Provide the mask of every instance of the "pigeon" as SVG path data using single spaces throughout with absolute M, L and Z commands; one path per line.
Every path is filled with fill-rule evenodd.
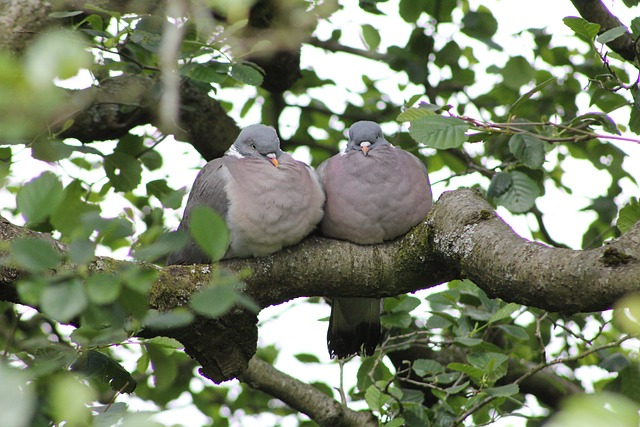
M 280 141 L 274 128 L 256 123 L 242 130 L 235 141 L 223 157 L 208 162 L 198 174 L 188 198 L 183 217 L 178 229 L 186 231 L 189 227 L 190 211 L 198 205 L 208 206 L 223 217 L 230 234 L 230 243 L 222 259 L 257 257 L 265 256 L 297 243 L 314 230 L 323 216 L 324 192 L 316 172 L 306 164 L 297 160 L 280 149 Z M 166 264 L 199 264 L 212 262 L 209 258 L 190 238 L 187 245 L 169 256 Z
M 317 169 L 325 190 L 326 198 L 320 229 L 324 236 L 364 245 L 376 244 L 402 236 L 424 219 L 432 205 L 432 196 L 427 171 L 423 163 L 412 154 L 394 146 L 385 139 L 381 128 L 377 123 L 369 121 L 359 121 L 350 126 L 348 143 L 344 151 L 324 161 Z M 356 354 L 372 355 L 381 339 L 380 317 L 382 310 L 382 300 L 377 298 L 353 298 L 339 297 L 333 299 L 327 339 L 330 356 L 343 359 Z

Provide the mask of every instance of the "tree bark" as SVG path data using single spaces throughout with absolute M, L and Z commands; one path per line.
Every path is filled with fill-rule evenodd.
M 623 25 L 619 19 L 611 13 L 601 0 L 571 0 L 571 1 L 582 17 L 589 22 L 600 24 L 600 34 L 606 31 Z M 635 65 L 638 58 L 638 52 L 636 42 L 631 34 L 628 31 L 621 36 L 607 43 L 607 46 L 620 55 L 625 59 Z
M 294 409 L 307 415 L 322 427 L 373 427 L 378 426 L 378 419 L 369 412 L 351 410 L 316 388 L 300 381 L 278 370 L 263 360 L 253 357 L 249 362 L 248 367 L 241 375 L 239 379 L 254 388 L 276 397 L 282 400 Z
M 630 292 L 640 290 L 640 223 L 635 225 L 628 233 L 600 248 L 582 251 L 549 247 L 520 238 L 496 213 L 477 191 L 460 189 L 442 195 L 424 222 L 398 240 L 379 245 L 361 246 L 352 243 L 317 237 L 310 237 L 298 245 L 263 258 L 226 260 L 213 266 L 173 266 L 162 268 L 152 265 L 145 266 L 158 271 L 158 278 L 149 295 L 150 306 L 163 311 L 187 305 L 191 294 L 208 283 L 213 269 L 224 268 L 236 273 L 248 268 L 254 273 L 246 281 L 244 293 L 263 307 L 279 304 L 301 296 L 340 296 L 385 297 L 420 290 L 457 278 L 469 278 L 492 297 L 547 310 L 566 313 L 598 311 L 611 308 L 619 298 Z M 224 346 L 239 346 L 231 352 L 242 359 L 233 363 L 229 369 L 228 352 L 216 354 L 220 330 L 206 326 L 187 328 L 176 336 L 203 366 L 205 374 L 217 382 L 236 377 L 244 370 L 255 349 L 255 342 L 250 317 L 242 317 L 243 321 L 214 320 L 227 326 L 242 325 L 245 333 L 238 332 L 224 335 Z M 18 302 L 14 284 L 25 273 L 2 265 L 0 269 L 0 299 Z M 25 231 L 5 221 L 0 224 L 0 241 L 10 241 Z M 123 262 L 98 257 L 101 272 L 116 271 Z

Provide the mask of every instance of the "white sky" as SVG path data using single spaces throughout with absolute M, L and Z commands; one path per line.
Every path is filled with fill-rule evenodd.
M 265 309 L 261 314 L 260 345 L 275 344 L 282 350 L 275 366 L 303 381 L 321 381 L 338 386 L 338 365 L 329 363 L 325 340 L 327 323 L 317 321 L 329 315 L 329 306 L 295 302 Z M 538 202 L 541 210 L 547 214 L 545 218 L 548 230 L 553 237 L 574 247 L 579 247 L 582 232 L 594 218 L 595 213 L 578 211 L 589 203 L 588 196 L 603 193 L 610 184 L 604 174 L 589 170 L 586 174 L 583 161 L 571 160 L 566 162 L 564 183 L 576 191 L 571 198 L 548 186 L 547 195 Z M 557 1 L 546 0 L 536 2 L 508 0 L 496 1 L 491 9 L 499 23 L 499 31 L 494 40 L 505 48 L 505 52 L 511 55 L 532 55 L 526 50 L 521 50 L 522 39 L 515 34 L 525 29 L 546 27 L 554 36 L 552 44 L 561 45 L 573 40 L 572 33 L 562 22 L 563 17 L 577 14 L 569 0 Z M 391 97 L 394 102 L 401 103 L 415 93 L 420 93 L 420 88 L 411 85 L 403 92 L 398 92 L 397 83 L 406 83 L 404 76 L 390 70 L 383 64 L 365 63 L 347 54 L 331 54 L 312 47 L 304 47 L 302 58 L 302 65 L 316 70 L 320 77 L 331 77 L 341 86 L 357 92 L 362 88 L 360 77 L 362 73 L 379 82 L 378 87 Z M 343 29 L 343 38 L 356 47 L 363 47 L 360 37 L 360 26 L 367 22 L 382 32 L 383 48 L 389 43 L 402 45 L 412 29 L 397 16 L 397 0 L 380 4 L 380 9 L 389 11 L 389 16 L 378 16 L 362 13 L 354 2 L 346 2 L 345 10 L 332 16 L 331 25 L 324 23 L 318 27 L 317 33 L 320 38 L 327 38 L 333 28 Z M 168 168 L 147 175 L 148 181 L 167 176 L 173 188 L 190 187 L 202 161 L 191 145 L 167 141 L 159 146 Z M 194 425 L 207 422 L 199 412 L 188 407 L 188 399 L 175 405 L 183 408 L 163 413 L 162 422 Z M 357 104 L 359 98 L 340 89 L 330 89 L 313 89 L 313 95 L 321 99 L 337 113 L 343 112 L 345 96 Z M 54 168 L 60 172 L 60 167 L 47 165 L 31 159 L 26 150 L 13 170 L 23 177 L 36 175 L 33 170 Z M 525 216 L 513 217 L 500 207 L 499 213 L 521 235 L 529 237 L 528 227 L 534 222 Z M 477 182 L 477 177 L 454 179 L 449 185 L 437 184 L 433 187 L 435 200 L 444 191 Z M 627 170 L 640 160 L 640 145 L 628 142 L 617 144 L 631 155 L 625 164 Z M 258 107 L 254 107 L 244 119 L 238 118 L 242 103 L 238 103 L 232 114 L 242 127 L 260 120 Z M 626 23 L 633 17 L 640 15 L 637 8 L 630 14 L 619 2 L 608 0 L 606 4 Z M 297 117 L 295 110 L 288 110 L 281 123 L 285 138 L 294 131 Z M 297 353 L 312 353 L 318 355 L 323 363 L 319 365 L 301 364 L 292 356 Z M 630 197 L 639 197 L 640 190 L 630 182 L 621 182 L 624 191 L 618 203 L 623 204 Z M 251 96 L 253 89 L 245 88 L 241 90 L 227 90 L 219 92 L 220 98 L 237 99 L 238 95 Z M 353 384 L 359 363 L 355 361 L 347 364 L 344 377 L 348 384 Z M 265 419 L 243 419 L 240 427 L 262 427 L 265 423 Z M 479 43 L 473 43 L 477 57 L 496 56 Z M 115 216 L 121 212 L 122 206 L 116 202 L 105 214 Z M 451 34 L 438 33 L 438 40 L 441 44 L 444 36 L 455 36 L 454 27 L 440 29 Z M 5 194 L 0 196 L 0 205 L 10 206 L 15 202 Z M 432 174 L 431 181 L 435 182 L 447 177 L 449 173 Z M 521 420 L 503 421 L 496 425 L 522 425 Z M 171 219 L 174 227 L 178 222 L 183 210 L 178 210 Z M 471 0 L 472 9 L 488 1 Z M 282 427 L 297 425 L 293 420 L 284 420 Z M 640 168 L 636 168 L 633 175 L 640 181 Z M 414 314 L 424 314 L 424 307 L 419 307 Z M 297 102 L 306 102 L 302 96 Z

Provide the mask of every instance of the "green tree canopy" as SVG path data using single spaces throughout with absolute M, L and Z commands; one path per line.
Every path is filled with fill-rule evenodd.
M 640 331 L 640 237 L 637 164 L 640 139 L 639 38 L 638 0 L 626 0 L 617 18 L 600 0 L 571 0 L 576 16 L 556 17 L 568 36 L 527 25 L 527 14 L 542 6 L 522 1 L 518 30 L 509 41 L 499 36 L 501 2 L 454 0 L 362 0 L 358 2 L 295 0 L 199 1 L 29 1 L 8 1 L 0 5 L 0 175 L 3 205 L 0 227 L 0 336 L 4 363 L 0 364 L 0 404 L 4 421 L 13 426 L 157 425 L 162 417 L 151 419 L 185 397 L 211 426 L 259 425 L 384 426 L 486 425 L 512 415 L 528 426 L 600 426 L 615 418 L 620 426 L 639 425 L 640 371 L 637 335 Z M 242 127 L 255 121 L 271 125 L 280 133 L 283 148 L 307 158 L 313 167 L 338 151 L 346 129 L 358 119 L 380 122 L 390 142 L 419 156 L 427 165 L 438 200 L 426 220 L 400 239 L 380 245 L 360 246 L 314 235 L 294 247 L 265 258 L 226 260 L 210 265 L 164 267 L 165 256 L 186 240 L 173 231 L 197 167 L 224 154 Z M 274 367 L 281 350 L 275 345 L 258 346 L 257 313 L 266 307 L 288 303 L 318 305 L 331 296 L 385 297 L 384 342 L 374 356 L 349 361 L 358 371 L 336 390 L 329 379 L 306 383 Z M 226 230 L 220 220 L 203 213 L 193 225 L 208 254 L 224 252 Z M 312 370 L 328 360 L 302 347 L 287 355 Z M 558 233 L 557 216 L 573 234 Z M 150 412 L 137 411 L 140 401 L 157 408 Z M 507 223 L 517 224 L 521 237 Z

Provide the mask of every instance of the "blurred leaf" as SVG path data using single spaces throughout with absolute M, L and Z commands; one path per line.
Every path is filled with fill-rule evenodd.
M 518 160 L 522 161 L 524 165 L 532 169 L 540 169 L 545 161 L 545 153 L 544 142 L 532 134 L 526 133 L 517 133 L 512 136 L 509 141 L 509 150 L 515 155 Z
M 123 368 L 117 361 L 102 353 L 94 350 L 90 350 L 82 353 L 78 359 L 71 365 L 71 370 L 77 372 L 81 373 L 88 377 L 94 378 L 110 386 L 112 390 L 127 393 L 131 393 L 135 390 L 137 383 L 130 373 Z
M 193 294 L 190 303 L 191 308 L 198 313 L 212 318 L 216 318 L 220 317 L 229 311 L 235 305 L 237 298 L 237 291 L 227 284 L 215 285 L 206 287 Z
M 51 410 L 54 418 L 58 423 L 65 422 L 64 425 L 75 426 L 84 426 L 91 425 L 91 413 L 88 404 L 92 401 L 96 399 L 96 392 L 86 385 L 69 375 L 59 375 L 49 379 L 48 390 L 49 394 L 48 399 L 51 405 Z
M 307 353 L 299 353 L 294 355 L 295 358 L 299 361 L 303 363 L 320 363 L 320 360 L 316 355 Z
M 518 90 L 524 85 L 534 79 L 535 75 L 535 69 L 530 64 L 528 60 L 521 56 L 515 56 L 508 60 L 502 72 L 503 80 L 504 84 L 511 88 Z
M 445 372 L 444 366 L 438 362 L 434 360 L 428 359 L 418 359 L 413 362 L 412 367 L 413 371 L 419 376 L 424 377 L 424 376 L 437 374 Z
M 127 192 L 135 189 L 140 184 L 141 180 L 142 168 L 139 160 L 131 155 L 116 150 L 115 152 L 105 157 L 104 162 L 104 168 L 106 173 L 114 187 L 117 191 Z
M 29 224 L 35 225 L 44 221 L 54 212 L 63 199 L 63 187 L 57 176 L 51 172 L 43 172 L 40 176 L 28 182 L 19 189 L 17 196 L 17 207 Z
M 58 267 L 62 259 L 60 253 L 53 247 L 51 243 L 43 240 L 31 238 L 14 239 L 11 243 L 11 254 L 14 261 L 21 267 L 33 273 L 41 273 L 51 269 Z
M 257 65 L 250 62 L 237 62 L 232 64 L 229 75 L 238 82 L 253 86 L 260 86 L 264 79 L 264 71 L 257 66 Z
M 559 79 L 556 77 L 552 77 L 548 79 L 537 85 L 532 89 L 519 97 L 509 108 L 510 112 L 514 111 L 521 105 L 528 100 L 534 95 L 539 92 L 547 86 L 552 83 L 557 81 Z
M 512 314 L 520 308 L 520 305 L 513 303 L 508 303 L 500 308 L 500 309 L 493 314 L 489 320 L 489 323 L 493 323 L 498 322 L 505 319 L 510 319 L 511 314 Z
M 0 392 L 0 410 L 3 415 L 3 423 L 8 426 L 21 427 L 28 427 L 32 426 L 32 418 L 36 408 L 36 404 L 37 396 L 34 389 L 35 384 L 30 377 L 29 373 L 6 364 L 2 363 L 0 366 Z
M 195 80 L 208 83 L 223 83 L 228 77 L 229 70 L 231 69 L 231 63 L 226 63 L 210 62 L 203 64 L 188 64 L 183 67 L 181 71 L 182 73 Z
M 415 121 L 422 117 L 426 116 L 435 115 L 434 111 L 424 108 L 420 108 L 412 107 L 405 110 L 398 115 L 396 119 L 398 122 Z
M 488 388 L 484 390 L 489 396 L 498 397 L 507 397 L 515 395 L 519 392 L 519 388 L 518 384 L 509 384 L 507 385 L 501 386 Z
M 528 211 L 534 206 L 536 198 L 539 196 L 539 189 L 536 183 L 524 173 L 519 171 L 509 171 L 508 174 L 512 184 L 506 190 L 493 198 L 499 204 L 505 207 L 513 213 L 523 213 Z M 491 185 L 487 193 L 497 194 L 491 190 Z
M 63 190 L 62 201 L 51 215 L 51 222 L 54 227 L 62 233 L 64 237 L 79 236 L 83 236 L 88 239 L 91 233 L 81 227 L 82 223 L 81 217 L 88 213 L 99 214 L 100 210 L 99 205 L 88 203 L 83 199 L 87 194 L 87 190 L 83 188 L 81 181 L 75 179 Z
M 380 46 L 381 39 L 380 35 L 377 29 L 375 29 L 372 25 L 368 24 L 364 24 L 361 28 L 362 28 L 362 36 L 365 43 L 369 49 L 375 51 Z
M 86 307 L 88 302 L 85 293 L 83 285 L 78 279 L 71 279 L 62 283 L 51 284 L 44 289 L 41 296 L 40 301 L 41 308 L 44 313 L 58 321 L 64 323 L 68 322 L 79 316 Z
M 414 23 L 417 21 L 424 9 L 424 5 L 422 2 L 418 2 L 414 0 L 400 0 L 399 5 L 399 15 L 405 22 L 410 23 Z
M 573 30 L 576 35 L 589 43 L 589 44 L 593 44 L 593 40 L 597 35 L 600 29 L 600 25 L 598 24 L 589 22 L 582 18 L 578 17 L 566 17 L 562 20 L 569 28 Z
M 506 172 L 499 172 L 492 177 L 490 184 L 487 191 L 487 195 L 492 198 L 496 198 L 501 196 L 507 192 L 511 188 L 512 184 L 512 179 L 510 174 Z
M 226 252 L 229 246 L 230 240 L 230 236 L 224 220 L 219 214 L 208 207 L 201 205 L 191 210 L 190 215 L 189 231 L 193 239 L 198 245 L 210 258 L 214 262 L 220 260 Z
M 597 36 L 597 41 L 600 43 L 605 44 L 610 42 L 614 40 L 627 33 L 627 28 L 622 25 L 615 27 L 608 30 Z
M 621 233 L 625 233 L 629 231 L 640 219 L 640 203 L 639 199 L 631 198 L 628 204 L 620 209 L 616 223 L 616 225 L 621 232 Z
M 187 235 L 181 232 L 171 232 L 167 233 L 164 233 L 157 238 L 154 242 L 147 246 L 136 248 L 133 252 L 133 257 L 139 260 L 154 262 L 185 246 L 188 240 Z
M 194 315 L 184 308 L 177 308 L 170 311 L 164 312 L 160 312 L 156 310 L 149 310 L 144 320 L 144 325 L 146 328 L 159 329 L 167 329 L 187 326 L 192 323 L 194 319 Z
M 35 87 L 52 86 L 54 78 L 67 79 L 76 75 L 81 68 L 89 68 L 93 63 L 93 56 L 86 50 L 87 46 L 85 40 L 77 33 L 67 30 L 56 30 L 38 34 L 36 41 L 32 42 L 26 54 L 25 69 L 26 76 Z
M 380 412 L 384 404 L 388 402 L 391 397 L 386 394 L 382 393 L 375 385 L 370 385 L 367 389 L 365 393 L 365 400 L 370 410 Z
M 429 115 L 411 122 L 410 134 L 417 142 L 426 146 L 438 149 L 458 148 L 462 146 L 467 139 L 465 133 L 470 127 L 466 122 L 460 119 L 435 115 Z
M 599 393 L 597 394 L 578 394 L 570 396 L 562 402 L 561 411 L 555 414 L 550 421 L 545 424 L 546 427 L 569 427 L 602 426 L 610 425 L 613 419 L 617 427 L 637 427 L 640 423 L 640 417 L 638 413 L 640 409 L 640 405 L 619 394 L 609 393 Z
M 91 302 L 98 305 L 109 304 L 115 302 L 119 297 L 122 286 L 122 284 L 118 277 L 110 274 L 105 274 L 97 273 L 92 275 L 87 279 L 86 288 L 88 297 Z

